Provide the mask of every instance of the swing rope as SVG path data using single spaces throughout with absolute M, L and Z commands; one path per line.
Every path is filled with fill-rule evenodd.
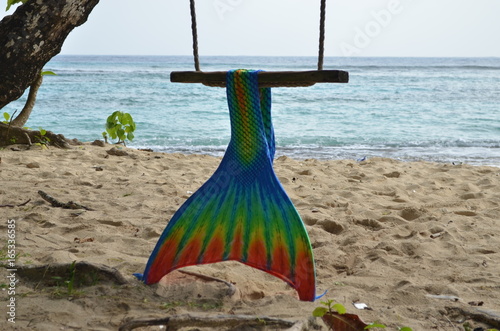
M 318 64 L 318 70 L 323 70 L 324 54 L 325 27 L 326 9 L 326 0 L 321 0 L 320 11 L 320 26 L 319 41 Z M 197 26 L 195 4 L 195 0 L 190 0 L 191 25 L 193 42 L 193 53 L 195 70 L 200 71 L 199 57 L 198 48 L 198 41 Z
M 348 83 L 349 79 L 349 73 L 341 70 L 323 70 L 324 54 L 325 32 L 326 0 L 320 0 L 320 15 L 318 65 L 317 70 L 305 71 L 261 71 L 258 73 L 259 79 L 259 87 L 289 87 L 310 86 L 319 83 Z M 226 87 L 226 71 L 221 71 L 205 72 L 201 71 L 200 66 L 198 47 L 198 38 L 196 17 L 195 4 L 195 0 L 190 0 L 191 25 L 193 41 L 193 52 L 195 71 L 173 71 L 170 75 L 170 81 L 180 83 L 201 83 L 207 86 Z
M 326 6 L 326 0 L 321 0 L 320 17 L 320 30 L 319 43 L 318 64 L 318 70 L 323 70 L 324 51 L 325 29 Z
M 198 50 L 198 43 L 197 26 L 196 17 L 195 4 L 195 0 L 190 0 L 190 4 L 191 22 L 192 22 L 191 27 L 192 31 L 193 47 L 194 64 L 196 72 L 197 71 L 201 71 L 200 68 Z

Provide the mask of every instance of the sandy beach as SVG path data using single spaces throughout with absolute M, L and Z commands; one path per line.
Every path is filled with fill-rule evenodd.
M 101 147 L 86 144 L 67 150 L 35 147 L 29 150 L 0 149 L 0 237 L 2 241 L 2 263 L 8 268 L 0 268 L 2 292 L 2 330 L 116 330 L 130 321 L 172 317 L 201 322 L 222 316 L 226 318 L 249 316 L 253 326 L 195 325 L 178 330 L 327 330 L 321 319 L 311 317 L 312 310 L 321 303 L 300 302 L 293 289 L 277 278 L 235 262 L 228 262 L 184 268 L 193 274 L 174 272 L 158 285 L 148 286 L 136 280 L 132 273 L 143 272 L 147 259 L 169 219 L 185 200 L 203 184 L 218 166 L 220 158 L 202 155 L 168 154 L 122 148 L 126 155 L 109 155 L 112 144 Z M 330 161 L 302 160 L 280 157 L 275 160 L 275 171 L 306 225 L 314 249 L 318 293 L 329 292 L 323 297 L 340 303 L 367 323 L 380 321 L 393 330 L 405 325 L 417 330 L 463 330 L 462 324 L 469 322 L 472 327 L 499 327 L 500 313 L 500 168 L 420 162 L 402 162 L 390 159 L 372 158 L 362 162 L 351 160 Z M 7 238 L 10 223 L 15 224 L 15 264 L 9 267 L 16 269 L 15 295 L 9 295 L 9 281 Z M 42 198 L 39 190 L 64 203 L 72 201 L 88 209 L 66 209 L 54 206 Z M 294 327 L 274 326 L 265 317 L 297 322 Z M 7 321 L 10 299 L 15 298 L 15 324 Z M 72 261 L 88 263 L 98 268 L 71 267 Z M 358 310 L 352 303 L 365 303 L 370 309 Z M 158 325 L 135 330 L 162 330 Z M 46 266 L 61 264 L 65 266 L 51 269 Z

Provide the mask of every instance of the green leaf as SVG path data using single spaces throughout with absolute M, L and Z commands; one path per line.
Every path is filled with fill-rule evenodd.
M 128 113 L 124 113 L 122 116 L 121 120 L 119 121 L 124 125 L 133 123 L 133 121 L 132 116 Z
M 332 306 L 332 308 L 340 314 L 342 315 L 346 313 L 346 309 L 342 304 L 338 303 Z
M 318 307 L 313 310 L 312 315 L 315 317 L 322 317 L 328 312 L 327 308 L 323 307 Z
M 44 128 L 39 128 L 40 133 L 42 136 L 46 135 L 46 130 L 42 129 Z
M 24 3 L 28 0 L 7 0 L 7 6 L 6 11 L 8 11 L 12 5 L 22 2 L 23 3 Z
M 42 71 L 41 74 L 41 76 L 50 75 L 58 75 L 54 73 L 55 72 L 49 71 Z
M 4 111 L 3 116 L 7 122 L 10 120 L 10 114 L 6 112 L 5 113 Z
M 131 141 L 133 140 L 135 136 L 133 136 L 135 135 L 131 132 L 127 134 L 127 139 Z
M 120 127 L 117 131 L 117 135 L 120 140 L 123 141 L 125 138 L 125 131 L 121 128 Z
M 117 128 L 113 126 L 112 128 L 107 128 L 106 130 L 109 135 L 112 139 L 115 139 L 117 136 Z
M 107 119 L 107 122 L 117 123 L 117 118 L 119 111 L 117 111 L 113 112 Z
M 123 113 L 124 112 L 118 111 L 114 112 L 117 114 L 115 116 L 117 120 L 117 123 L 122 123 Z
M 409 327 L 403 327 L 398 329 L 400 330 L 398 331 L 414 331 Z
M 370 324 L 363 329 L 367 329 L 366 330 L 373 328 L 386 328 L 386 326 L 382 324 L 375 322 L 374 322 Z

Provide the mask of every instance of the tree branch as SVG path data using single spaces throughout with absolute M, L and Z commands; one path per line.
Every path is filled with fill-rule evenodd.
M 26 103 L 19 115 L 13 120 L 11 121 L 11 125 L 17 127 L 22 127 L 26 124 L 33 109 L 35 105 L 36 98 L 38 90 L 43 82 L 43 76 L 40 74 L 31 85 Z

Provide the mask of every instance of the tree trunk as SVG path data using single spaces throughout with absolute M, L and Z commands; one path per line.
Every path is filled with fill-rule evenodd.
M 29 92 L 27 100 L 22 110 L 16 118 L 11 121 L 10 125 L 17 127 L 23 127 L 27 122 L 32 111 L 34 107 L 38 90 L 41 85 L 44 77 L 40 74 L 35 80 L 31 86 Z
M 0 109 L 9 103 L 21 97 L 26 89 L 34 82 L 44 66 L 50 59 L 59 53 L 64 42 L 69 33 L 76 27 L 84 23 L 99 0 L 29 0 L 24 4 L 19 6 L 13 14 L 5 17 L 0 23 Z

